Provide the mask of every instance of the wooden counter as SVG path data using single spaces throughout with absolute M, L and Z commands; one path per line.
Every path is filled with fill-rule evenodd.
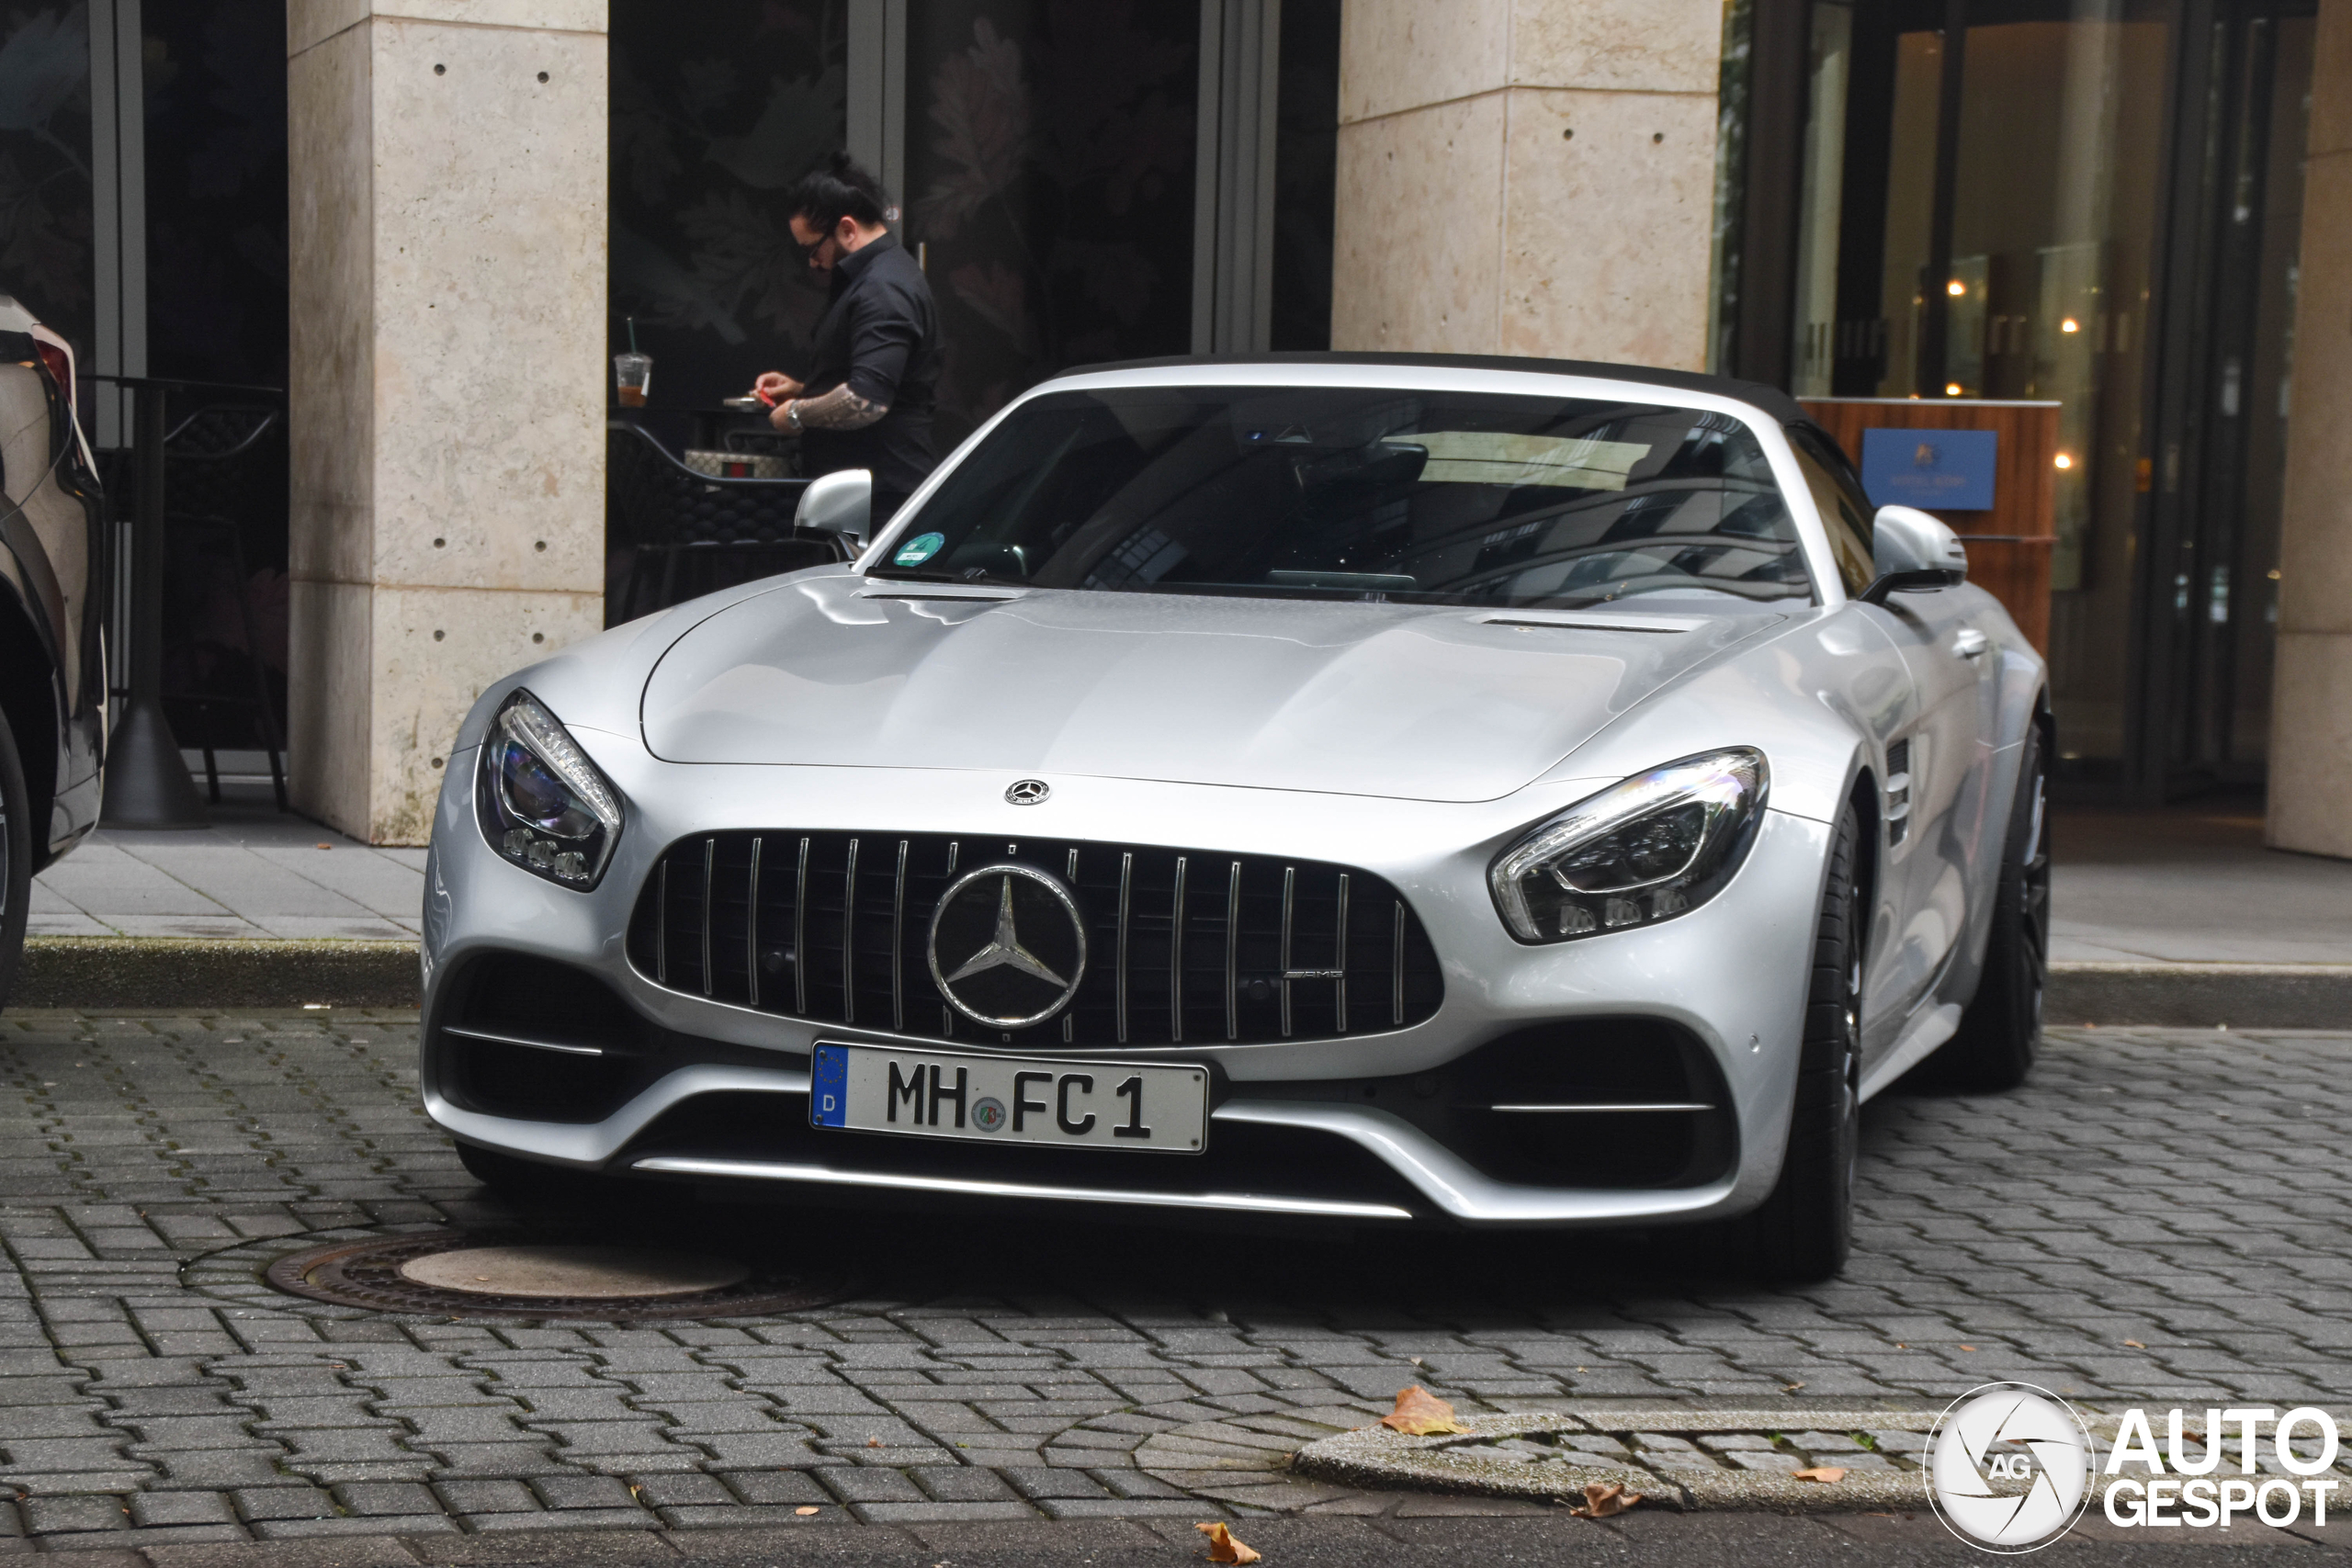
M 2055 491 L 2059 403 L 2052 401 L 2010 401 L 1984 400 L 1856 399 L 1800 400 L 1804 412 L 1832 435 L 1860 469 L 1865 429 L 1994 430 L 1999 437 L 1993 510 L 1937 512 L 1966 542 L 1971 579 L 1997 597 L 2035 648 L 2046 653 L 2050 615 L 2052 553 L 2055 543 Z

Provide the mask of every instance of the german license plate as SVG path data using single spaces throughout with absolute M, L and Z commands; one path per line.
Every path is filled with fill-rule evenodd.
M 1204 1067 L 1010 1058 L 819 1043 L 812 1064 L 810 1122 L 815 1127 L 988 1141 L 1197 1154 L 1204 1146 L 1209 1076 Z

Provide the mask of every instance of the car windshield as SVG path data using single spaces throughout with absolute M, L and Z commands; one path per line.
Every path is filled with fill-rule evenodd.
M 881 577 L 1009 582 L 1071 589 L 1570 608 L 1645 594 L 1751 602 L 1809 598 L 1813 592 L 1789 510 L 1749 428 L 1727 414 L 1614 400 L 1355 388 L 1180 387 L 1052 392 L 1021 405 L 944 480 L 873 572 Z

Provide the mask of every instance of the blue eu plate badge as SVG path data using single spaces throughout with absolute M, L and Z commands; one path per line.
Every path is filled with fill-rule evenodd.
M 811 1078 L 811 1122 L 819 1126 L 840 1127 L 845 1126 L 848 1054 L 843 1046 L 820 1043 L 814 1048 Z
M 1997 431 L 1872 428 L 1863 431 L 1861 475 L 1864 488 L 1873 505 L 1901 504 L 1930 511 L 1984 511 L 1995 507 L 1995 477 L 1998 455 Z

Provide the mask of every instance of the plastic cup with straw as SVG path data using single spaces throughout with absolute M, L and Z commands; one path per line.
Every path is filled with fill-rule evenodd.
M 635 408 L 646 406 L 649 396 L 652 358 L 638 350 L 633 315 L 626 319 L 629 347 L 628 351 L 614 357 L 617 400 L 621 407 Z

